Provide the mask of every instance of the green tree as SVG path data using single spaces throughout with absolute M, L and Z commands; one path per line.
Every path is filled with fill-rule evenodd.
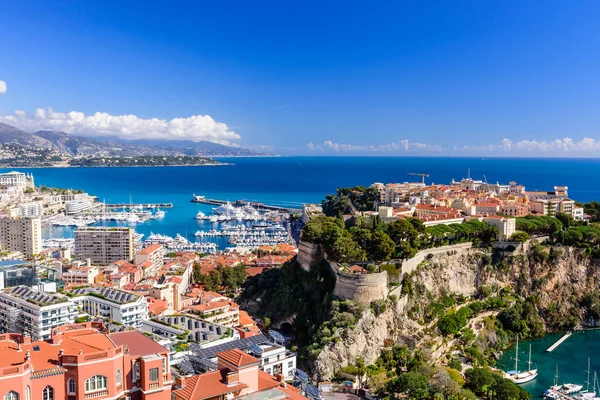
M 512 234 L 511 239 L 513 241 L 515 241 L 523 243 L 530 239 L 530 235 L 526 232 L 522 231 L 516 231 Z
M 368 247 L 369 255 L 372 260 L 379 261 L 384 261 L 389 260 L 395 249 L 395 244 L 393 240 L 385 233 L 380 231 L 373 232 L 373 234 Z
M 406 393 L 410 399 L 420 400 L 428 399 L 430 395 L 427 378 L 418 372 L 411 371 L 401 375 L 401 376 L 390 381 L 388 385 L 388 391 L 395 394 Z
M 491 388 L 492 385 L 496 382 L 496 378 L 494 374 L 490 371 L 482 368 L 471 368 L 465 371 L 465 376 L 466 380 L 465 387 L 469 389 L 478 395 L 482 396 L 487 394 Z

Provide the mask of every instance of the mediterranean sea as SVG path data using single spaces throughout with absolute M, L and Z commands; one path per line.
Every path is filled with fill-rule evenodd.
M 426 183 L 449 183 L 452 179 L 459 180 L 469 173 L 473 179 L 485 179 L 489 182 L 507 183 L 512 179 L 529 189 L 550 190 L 556 185 L 568 185 L 570 198 L 584 202 L 600 198 L 600 159 L 446 158 L 403 157 L 307 157 L 218 158 L 233 165 L 188 167 L 125 167 L 73 168 L 31 168 L 14 170 L 33 173 L 36 185 L 42 185 L 83 190 L 109 203 L 134 202 L 173 202 L 174 208 L 166 210 L 166 218 L 135 225 L 135 230 L 148 236 L 151 232 L 174 236 L 179 233 L 193 240 L 195 231 L 214 229 L 211 223 L 193 219 L 199 210 L 210 214 L 212 206 L 189 202 L 193 194 L 225 200 L 247 200 L 270 204 L 300 208 L 303 203 L 321 201 L 326 194 L 335 192 L 336 188 L 357 185 L 369 185 L 374 182 L 400 182 L 420 180 L 421 178 L 407 173 L 427 173 Z M 44 237 L 72 236 L 71 228 L 44 229 Z
M 584 385 L 587 378 L 587 368 L 588 358 L 590 358 L 590 392 L 592 388 L 594 371 L 600 373 L 600 358 L 596 357 L 600 352 L 600 330 L 587 330 L 573 333 L 567 340 L 550 353 L 545 351 L 565 333 L 549 334 L 537 340 L 519 342 L 519 370 L 526 370 L 530 343 L 532 350 L 532 368 L 538 367 L 539 376 L 532 381 L 522 385 L 535 399 L 541 399 L 543 392 L 554 384 L 557 363 L 558 365 L 559 384 L 572 383 Z M 515 347 L 505 351 L 497 366 L 504 370 L 514 370 Z
M 135 202 L 172 202 L 175 207 L 166 210 L 166 218 L 133 225 L 137 231 L 147 236 L 152 232 L 174 236 L 179 233 L 193 240 L 195 231 L 215 229 L 211 223 L 193 219 L 199 210 L 209 214 L 213 206 L 189 202 L 194 193 L 212 198 L 235 201 L 239 199 L 298 208 L 304 203 L 321 201 L 326 194 L 335 192 L 337 187 L 421 180 L 407 173 L 423 173 L 430 174 L 425 183 L 446 183 L 466 177 L 470 168 L 471 178 L 503 183 L 514 180 L 529 190 L 552 190 L 555 185 L 567 185 L 571 199 L 582 202 L 600 199 L 600 159 L 448 158 L 372 157 L 274 157 L 270 158 L 218 158 L 233 165 L 194 167 L 54 168 L 13 169 L 34 174 L 35 184 L 84 190 L 108 203 Z M 558 361 L 560 382 L 584 383 L 588 357 L 592 357 L 592 371 L 600 369 L 600 358 L 594 358 L 600 351 L 600 330 L 574 334 L 551 354 L 544 351 L 561 335 L 548 335 L 541 339 L 532 341 L 533 359 L 537 364 L 540 374 L 536 380 L 523 386 L 536 398 L 553 383 L 556 364 Z M 44 236 L 63 237 L 73 236 L 71 228 L 44 228 Z M 508 350 L 500 362 L 501 366 L 511 366 L 515 351 Z M 526 361 L 529 342 L 521 342 L 520 360 Z M 222 248 L 226 245 L 221 237 L 215 239 Z

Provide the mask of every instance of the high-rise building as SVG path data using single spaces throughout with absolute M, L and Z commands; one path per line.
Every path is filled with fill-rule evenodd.
M 76 312 L 76 307 L 73 301 L 66 296 L 61 296 L 49 293 L 37 292 L 26 286 L 17 286 L 0 291 L 0 326 L 5 332 L 18 333 L 28 333 L 35 341 L 50 338 L 52 329 L 64 324 L 73 323 Z
M 131 261 L 134 256 L 134 233 L 133 229 L 125 227 L 87 227 L 83 228 L 78 228 L 75 232 L 75 259 L 82 260 L 90 259 L 92 265 L 108 265 L 116 261 L 121 260 Z
M 0 218 L 0 251 L 16 251 L 21 252 L 25 257 L 30 257 L 41 252 L 42 246 L 41 223 L 40 218 Z

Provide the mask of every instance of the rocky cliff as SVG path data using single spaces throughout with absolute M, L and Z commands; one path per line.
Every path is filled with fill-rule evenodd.
M 406 277 L 404 284 L 411 286 L 405 288 L 403 296 L 398 301 L 389 299 L 386 311 L 376 317 L 371 310 L 365 312 L 352 331 L 339 333 L 340 339 L 327 345 L 315 359 L 313 366 L 314 375 L 322 379 L 330 379 L 339 368 L 355 362 L 360 355 L 368 363 L 374 362 L 382 348 L 397 343 L 415 343 L 424 335 L 427 328 L 422 319 L 425 308 L 434 299 L 446 294 L 458 294 L 469 296 L 476 294 L 481 286 L 485 285 L 497 291 L 503 288 L 525 298 L 532 295 L 536 297 L 538 313 L 544 318 L 547 330 L 566 327 L 563 323 L 573 324 L 585 320 L 585 314 L 580 305 L 582 297 L 587 294 L 595 294 L 600 286 L 598 276 L 599 262 L 591 259 L 580 249 L 536 246 L 526 253 L 517 255 L 470 248 L 449 248 L 426 257 Z

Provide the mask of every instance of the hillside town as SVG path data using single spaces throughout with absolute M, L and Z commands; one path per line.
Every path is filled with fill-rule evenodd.
M 291 244 L 257 245 L 243 251 L 215 251 L 208 254 L 193 250 L 173 251 L 161 243 L 141 242 L 132 227 L 76 226 L 73 241 L 64 239 L 42 240 L 42 226 L 69 215 L 84 213 L 98 206 L 97 198 L 85 192 L 36 186 L 33 175 L 18 172 L 0 173 L 0 342 L 5 356 L 0 359 L 0 377 L 12 388 L 10 400 L 42 392 L 45 399 L 81 398 L 182 399 L 321 399 L 322 391 L 331 390 L 331 382 L 316 380 L 301 369 L 292 336 L 275 328 L 267 318 L 258 318 L 242 308 L 237 301 L 245 281 L 290 264 L 298 256 L 299 265 L 309 272 L 312 264 Z M 344 219 L 378 219 L 384 223 L 415 217 L 426 227 L 461 224 L 477 220 L 495 228 L 496 242 L 515 242 L 516 218 L 531 215 L 551 216 L 563 212 L 582 222 L 590 217 L 568 197 L 567 186 L 557 186 L 549 192 L 529 191 L 514 182 L 503 185 L 468 179 L 443 185 L 416 183 L 388 184 L 376 183 L 363 190 L 350 191 Z M 342 287 L 346 275 L 368 273 L 364 265 L 349 265 L 342 263 L 333 271 L 339 278 L 333 293 L 338 298 L 368 305 L 392 295 L 387 282 L 381 283 L 384 292 L 362 298 L 351 289 Z M 299 219 L 307 224 L 323 215 L 324 209 L 344 196 L 332 196 L 321 205 L 305 204 Z M 349 388 L 360 387 L 360 380 L 354 379 Z M 352 194 L 366 203 L 357 206 Z M 304 247 L 311 240 L 306 232 Z

